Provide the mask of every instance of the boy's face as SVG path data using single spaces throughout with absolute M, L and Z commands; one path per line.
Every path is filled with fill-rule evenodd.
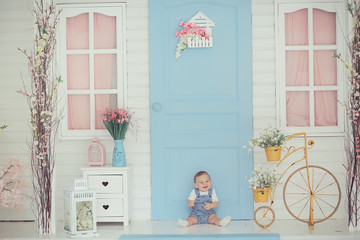
M 209 176 L 207 174 L 203 174 L 197 177 L 196 176 L 196 180 L 194 184 L 196 188 L 198 188 L 200 191 L 205 192 L 209 190 L 211 186 L 212 183 Z

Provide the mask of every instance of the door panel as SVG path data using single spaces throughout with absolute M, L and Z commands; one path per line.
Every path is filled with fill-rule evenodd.
M 252 157 L 242 147 L 252 135 L 252 81 L 251 58 L 251 1 L 221 0 L 216 1 L 194 0 L 149 0 L 150 44 L 151 133 L 152 200 L 152 216 L 154 220 L 186 218 L 190 210 L 186 205 L 188 195 L 193 187 L 193 177 L 196 172 L 202 170 L 208 171 L 220 200 L 220 205 L 216 210 L 219 217 L 230 215 L 235 219 L 251 219 L 253 212 L 253 200 L 245 176 L 250 176 L 252 167 Z M 187 21 L 200 10 L 215 21 L 216 25 L 213 29 L 214 48 L 190 48 L 176 61 L 175 51 L 178 40 L 175 34 L 181 21 Z

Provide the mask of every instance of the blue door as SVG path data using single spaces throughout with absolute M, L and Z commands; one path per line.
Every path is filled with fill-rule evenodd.
M 252 157 L 243 147 L 252 135 L 252 75 L 251 42 L 251 0 L 149 0 L 150 56 L 151 132 L 152 206 L 152 220 L 170 220 L 188 217 L 189 209 L 186 205 L 188 196 L 193 187 L 193 176 L 197 171 L 204 170 L 209 173 L 221 204 L 216 210 L 219 217 L 230 215 L 234 219 L 251 219 L 253 214 L 253 199 L 245 176 L 250 176 L 252 165 Z M 214 46 L 210 48 L 192 48 L 183 53 L 179 60 L 175 59 L 176 46 L 179 40 L 174 34 L 180 30 L 180 21 L 188 22 L 200 10 L 217 24 L 212 30 Z

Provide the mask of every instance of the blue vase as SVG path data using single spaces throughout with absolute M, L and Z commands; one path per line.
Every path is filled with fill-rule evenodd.
M 115 167 L 125 167 L 126 165 L 126 161 L 125 152 L 123 144 L 124 140 L 114 140 L 115 145 L 114 148 L 113 153 L 112 166 Z

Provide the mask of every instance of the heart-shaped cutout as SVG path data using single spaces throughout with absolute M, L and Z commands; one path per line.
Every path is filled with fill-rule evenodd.
M 103 207 L 106 211 L 109 207 L 109 205 L 103 205 Z
M 106 182 L 102 182 L 102 185 L 106 187 L 108 184 L 107 180 Z

